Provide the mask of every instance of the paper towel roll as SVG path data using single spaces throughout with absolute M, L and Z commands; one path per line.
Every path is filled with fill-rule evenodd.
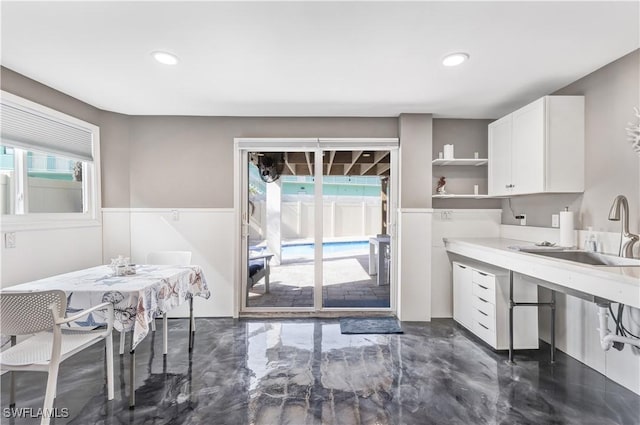
M 563 247 L 571 247 L 575 246 L 575 242 L 574 213 L 570 211 L 560 211 L 560 234 L 559 245 Z
M 444 159 L 454 159 L 454 145 L 452 144 L 446 144 L 443 149 L 444 153 Z

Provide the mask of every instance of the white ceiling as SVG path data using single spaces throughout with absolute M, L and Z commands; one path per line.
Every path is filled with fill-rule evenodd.
M 126 114 L 149 115 L 293 116 L 396 116 L 403 112 L 429 112 L 437 117 L 496 118 L 542 95 L 556 90 L 640 47 L 639 2 L 372 2 L 282 2 L 18 2 L 2 1 L 2 65 L 100 108 Z M 159 49 L 171 50 L 181 58 L 178 66 L 168 67 L 154 62 L 149 53 Z M 446 68 L 441 65 L 443 55 L 458 51 L 468 52 L 472 59 L 458 68 Z

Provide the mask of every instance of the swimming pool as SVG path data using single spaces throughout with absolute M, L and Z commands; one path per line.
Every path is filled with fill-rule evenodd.
M 327 242 L 323 243 L 323 257 L 336 256 L 363 255 L 369 252 L 369 241 L 351 241 L 349 242 Z M 313 258 L 316 244 L 310 243 L 308 244 L 300 244 L 286 245 L 282 246 L 282 259 L 295 258 Z

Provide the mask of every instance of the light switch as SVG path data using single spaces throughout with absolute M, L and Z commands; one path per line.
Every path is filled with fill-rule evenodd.
M 11 248 L 15 248 L 16 246 L 16 233 L 14 232 L 8 232 L 6 233 L 5 234 L 5 248 L 9 249 Z
M 558 228 L 559 226 L 559 214 L 552 214 L 552 227 L 554 228 Z

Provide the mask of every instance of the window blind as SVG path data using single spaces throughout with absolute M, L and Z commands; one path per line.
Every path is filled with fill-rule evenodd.
M 32 112 L 28 110 L 10 105 L 2 102 L 0 112 L 0 134 L 3 145 L 55 154 L 72 159 L 76 159 L 84 161 L 92 161 L 92 142 L 93 137 L 91 131 L 67 124 L 55 118 Z

